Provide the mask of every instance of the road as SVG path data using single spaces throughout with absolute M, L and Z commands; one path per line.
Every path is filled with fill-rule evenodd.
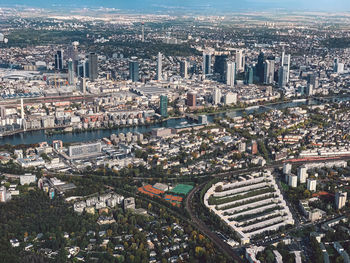
M 201 220 L 197 218 L 193 209 L 192 204 L 193 198 L 195 194 L 199 191 L 205 186 L 207 182 L 205 182 L 195 187 L 188 195 L 185 201 L 185 207 L 190 216 L 191 220 L 197 228 L 211 240 L 217 247 L 234 260 L 238 262 L 243 262 L 241 258 L 237 255 L 233 248 L 221 239 L 219 238 L 217 234 L 211 231 Z
M 230 257 L 233 261 L 240 262 L 244 262 L 235 251 L 236 250 L 222 240 L 218 235 L 206 226 L 206 224 L 197 217 L 193 207 L 193 199 L 194 195 L 198 192 L 207 184 L 210 179 L 214 178 L 218 178 L 238 175 L 246 173 L 250 173 L 259 171 L 269 169 L 281 168 L 283 165 L 283 161 L 279 161 L 263 167 L 246 168 L 227 172 L 211 175 L 204 175 L 199 177 L 204 177 L 208 176 L 209 179 L 197 186 L 190 192 L 185 200 L 185 208 L 189 215 L 192 224 L 196 227 L 214 243 L 222 252 Z M 277 234 L 270 237 L 269 240 L 258 240 L 258 243 L 263 244 L 261 243 L 268 244 L 280 239 L 280 235 Z M 294 230 L 309 226 L 309 223 L 302 225 L 298 225 L 291 229 L 286 232 L 288 233 Z M 292 165 L 300 165 L 305 163 L 314 162 L 318 161 L 312 160 L 314 161 L 306 161 L 296 162 Z M 132 179 L 142 180 L 155 179 L 149 177 L 139 177 L 135 178 L 129 178 Z M 341 160 L 348 160 L 350 157 L 345 157 Z M 323 162 L 325 160 L 319 160 L 319 162 Z
M 196 215 L 196 213 L 193 208 L 193 199 L 194 195 L 204 187 L 208 182 L 208 180 L 199 185 L 194 188 L 188 195 L 185 201 L 185 208 L 190 216 L 191 220 L 200 231 L 204 234 L 222 251 L 233 259 L 239 262 L 243 262 L 241 258 L 237 254 L 233 248 L 221 239 L 219 238 L 217 234 L 208 228 Z M 231 171 L 214 175 L 210 178 L 219 178 L 229 176 L 233 176 L 249 172 L 256 172 L 260 170 L 269 169 L 282 168 L 283 164 L 281 160 L 270 165 L 263 167 L 250 168 L 240 169 L 235 171 Z M 291 229 L 287 231 L 288 233 L 294 230 L 306 227 L 313 223 L 306 223 L 308 224 L 298 225 Z M 300 161 L 302 162 L 292 163 L 295 165 L 299 165 L 304 164 L 310 162 L 316 162 L 318 161 Z M 274 235 L 269 241 L 271 242 L 274 238 L 278 239 L 279 235 Z M 348 161 L 349 157 L 345 158 L 341 158 Z M 321 159 L 319 162 L 324 162 Z M 262 242 L 265 240 L 259 240 Z

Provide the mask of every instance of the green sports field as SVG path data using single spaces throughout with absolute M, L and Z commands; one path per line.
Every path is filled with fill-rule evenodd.
M 176 194 L 179 194 L 186 195 L 192 190 L 193 186 L 191 185 L 182 184 L 178 184 L 175 188 L 170 191 Z

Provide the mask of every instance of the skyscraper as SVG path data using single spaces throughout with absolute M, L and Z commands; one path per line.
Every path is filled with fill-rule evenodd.
M 157 56 L 157 73 L 156 71 L 157 76 L 156 77 L 158 81 L 162 80 L 162 53 L 159 52 Z
M 218 55 L 220 56 L 215 56 L 214 69 L 214 73 L 219 74 L 219 79 L 220 81 L 224 81 L 225 77 L 225 69 L 226 65 L 227 57 L 226 55 Z
M 75 85 L 75 74 L 74 69 L 73 60 L 70 58 L 68 62 L 68 81 L 69 85 Z
M 263 52 L 260 52 L 260 53 L 258 57 L 258 63 L 256 65 L 256 74 L 257 80 L 259 83 L 263 83 L 264 81 L 264 67 L 265 57 Z
M 144 22 L 142 22 L 141 29 L 142 30 L 141 35 L 141 41 L 144 42 L 145 41 L 144 32 Z
M 269 84 L 273 83 L 274 79 L 274 73 L 275 65 L 275 61 L 271 59 L 267 60 L 266 60 L 264 64 L 264 84 Z
M 86 78 L 84 77 L 80 78 L 79 79 L 80 83 L 79 84 L 80 89 L 83 94 L 85 95 L 86 93 Z
M 236 50 L 236 67 L 237 71 L 241 72 L 244 71 L 245 67 L 245 56 L 243 54 L 243 50 Z
M 20 101 L 21 101 L 21 119 L 23 120 L 25 116 L 24 107 L 24 102 L 22 97 Z
M 288 72 L 288 67 L 286 66 L 282 66 L 284 67 L 280 67 L 279 70 L 278 78 L 279 88 L 283 88 L 286 87 L 286 86 L 288 82 L 287 80 L 289 79 L 287 78 Z
M 168 115 L 167 111 L 168 103 L 168 97 L 164 95 L 161 95 L 160 98 L 160 115 L 163 117 L 167 117 Z
M 89 59 L 85 60 L 84 64 L 85 70 L 85 77 L 88 78 L 90 77 L 90 73 L 89 60 L 87 60 Z
M 73 63 L 76 59 L 77 61 L 78 53 L 78 49 L 79 43 L 78 41 L 74 41 L 69 47 L 68 45 L 67 55 L 67 59 L 72 59 Z
M 286 66 L 287 68 L 287 73 L 286 71 L 287 76 L 285 77 L 287 77 L 286 81 L 288 81 L 285 83 L 289 83 L 290 67 L 290 57 L 291 59 L 290 55 L 286 55 L 284 51 L 282 52 L 281 61 L 281 65 L 282 67 Z
M 88 61 L 86 60 L 82 60 L 84 61 L 80 61 L 77 68 L 77 76 L 84 78 L 88 78 L 89 76 Z
M 90 53 L 89 56 L 89 75 L 90 81 L 95 81 L 98 77 L 98 70 L 97 59 L 98 61 L 97 54 L 95 53 Z
M 138 82 L 139 80 L 139 63 L 136 61 L 130 61 L 129 64 L 129 77 L 132 81 L 133 82 Z
M 55 69 L 58 70 L 62 70 L 64 66 L 63 55 L 63 50 L 58 50 L 55 55 Z
M 318 79 L 315 73 L 310 73 L 309 75 L 308 73 L 307 80 L 306 95 L 309 96 L 315 95 L 314 94 L 314 90 L 318 88 Z
M 225 81 L 228 86 L 233 87 L 235 83 L 236 65 L 236 63 L 231 61 L 228 61 L 226 64 L 226 74 Z
M 182 60 L 180 63 L 180 75 L 181 77 L 186 79 L 187 77 L 188 79 L 188 62 L 186 60 Z
M 203 66 L 202 64 L 203 69 L 203 73 L 204 75 L 208 75 L 212 74 L 211 65 L 211 54 L 209 53 L 203 52 Z
M 254 66 L 250 66 L 246 65 L 245 68 L 245 78 L 244 82 L 246 85 L 253 84 L 254 76 L 254 68 L 255 68 Z

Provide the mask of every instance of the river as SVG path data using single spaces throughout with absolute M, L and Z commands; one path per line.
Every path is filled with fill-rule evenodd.
M 192 122 L 184 118 L 180 118 L 176 119 L 171 119 L 167 120 L 162 123 L 158 123 L 146 126 L 141 126 L 112 129 L 107 129 L 93 130 L 76 133 L 68 133 L 51 135 L 47 135 L 44 130 L 35 131 L 19 133 L 17 134 L 0 138 L 0 145 L 8 144 L 12 145 L 27 144 L 33 144 L 46 141 L 50 143 L 54 140 L 61 140 L 66 143 L 83 142 L 92 141 L 107 137 L 113 134 L 132 132 L 136 132 L 145 133 L 150 131 L 155 128 L 164 127 L 175 127 L 186 123 L 190 123 Z M 311 99 L 309 100 L 297 100 L 290 102 L 285 102 L 273 104 L 265 106 L 250 107 L 244 110 L 228 110 L 227 112 L 208 115 L 208 121 L 212 122 L 215 117 L 220 116 L 225 116 L 234 117 L 241 116 L 245 113 L 250 114 L 256 112 L 260 113 L 268 111 L 272 109 L 281 109 L 306 105 L 318 105 L 323 103 L 318 100 Z M 350 97 L 342 97 L 335 99 L 345 101 L 343 100 L 349 101 Z

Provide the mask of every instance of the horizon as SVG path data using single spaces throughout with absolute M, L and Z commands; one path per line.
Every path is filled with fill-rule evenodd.
M 240 11 L 264 11 L 278 9 L 282 9 L 286 11 L 325 12 L 346 12 L 350 11 L 350 2 L 345 0 L 337 0 L 330 2 L 326 0 L 311 0 L 306 2 L 302 0 L 284 0 L 280 1 L 274 0 L 209 0 L 202 1 L 198 0 L 136 0 L 129 2 L 122 0 L 106 0 L 102 2 L 99 0 L 78 0 L 73 2 L 66 0 L 48 0 L 50 1 L 38 0 L 33 1 L 25 0 L 0 0 L 0 7 L 13 7 L 18 6 L 49 9 L 59 7 L 64 9 L 67 8 L 112 8 L 124 11 L 128 11 L 157 12 L 166 11 L 186 13 L 196 12 L 203 13 L 232 13 Z

